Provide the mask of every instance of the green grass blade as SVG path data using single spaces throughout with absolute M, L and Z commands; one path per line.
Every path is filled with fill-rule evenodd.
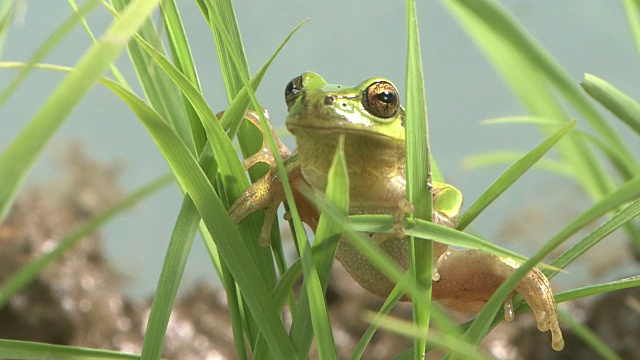
M 569 74 L 555 61 L 551 55 L 493 0 L 444 0 L 451 9 L 455 6 L 460 20 L 468 16 L 474 16 L 478 22 L 472 26 L 469 18 L 464 19 L 469 29 L 477 30 L 481 27 L 485 27 L 481 32 L 485 34 L 476 37 L 476 41 L 490 41 L 479 37 L 489 34 L 485 30 L 489 32 L 513 52 L 523 56 L 528 65 L 533 66 L 536 72 L 540 73 L 564 95 L 585 118 L 594 129 L 604 138 L 619 145 L 619 153 L 629 160 L 633 160 L 633 156 L 628 149 L 624 147 L 622 140 L 618 135 L 578 88 Z M 508 56 L 504 52 L 501 56 Z M 496 53 L 491 56 L 500 55 Z M 461 14 L 466 11 L 466 15 Z
M 593 285 L 570 290 L 560 293 L 555 296 L 557 302 L 563 302 L 576 299 L 608 293 L 615 291 L 636 287 L 640 287 L 640 275 L 617 280 L 601 284 Z
M 120 54 L 127 42 L 156 7 L 159 0 L 133 0 L 120 17 L 111 24 L 99 42 L 93 44 L 77 63 L 74 69 L 53 92 L 26 126 L 0 155 L 0 217 L 0 221 L 4 220 L 20 186 L 41 150 L 84 95 L 95 83 L 109 66 Z
M 140 359 L 140 356 L 126 353 L 111 351 L 59 345 L 55 345 L 35 342 L 0 339 L 0 357 L 14 359 L 31 359 L 38 360 L 42 359 L 53 360 L 97 360 L 110 359 L 117 360 Z
M 465 228 L 485 209 L 527 171 L 540 159 L 572 129 L 576 122 L 572 121 L 552 135 L 520 159 L 514 163 L 489 186 L 460 218 L 458 226 L 461 230 Z
M 423 341 L 433 347 L 441 349 L 453 355 L 466 359 L 488 360 L 493 358 L 487 354 L 484 350 L 459 338 L 447 335 L 440 332 L 430 332 L 428 336 L 422 328 L 415 326 L 415 324 L 402 320 L 389 317 L 381 321 L 382 327 L 407 337 L 422 337 Z M 374 321 L 374 315 L 370 313 L 365 319 L 369 321 Z
M 93 233 L 99 228 L 116 216 L 121 214 L 139 202 L 168 184 L 174 179 L 169 176 L 164 176 L 142 187 L 114 205 L 96 215 L 85 224 L 71 234 L 60 240 L 58 244 L 49 251 L 32 260 L 13 273 L 11 276 L 4 280 L 0 286 L 0 307 L 5 306 L 12 296 L 28 285 L 53 261 L 57 259 L 83 239 Z
M 243 79 L 249 78 L 250 73 L 234 9 L 232 0 L 200 0 L 198 4 L 209 23 L 214 39 L 227 95 L 228 102 L 232 103 L 241 90 L 245 88 Z M 253 126 L 244 122 L 238 122 L 232 127 L 231 134 L 238 132 L 238 139 L 243 155 L 247 157 L 257 152 L 260 148 L 263 138 L 261 133 Z M 264 174 L 266 167 L 258 165 L 249 171 L 252 180 L 255 180 Z M 246 107 L 239 109 L 240 113 L 244 112 L 249 102 L 248 96 L 246 102 L 239 102 Z M 263 75 L 256 75 L 259 83 Z M 261 107 L 253 107 L 253 110 L 259 111 Z M 236 115 L 238 116 L 231 119 L 239 119 L 240 115 Z
M 636 0 L 624 0 L 624 5 L 627 18 L 635 44 L 637 50 L 640 55 L 640 1 Z
M 576 244 L 567 250 L 552 262 L 553 265 L 561 268 L 565 267 L 576 259 L 581 255 L 618 228 L 640 214 L 640 196 L 638 196 L 636 200 L 626 207 L 600 226 L 586 237 Z
M 406 197 L 413 205 L 413 212 L 411 216 L 431 221 L 433 201 L 430 187 L 424 185 L 432 183 L 426 96 L 420 49 L 419 30 L 417 21 L 416 0 L 406 0 L 407 39 L 406 108 L 405 134 L 406 142 Z M 426 335 L 428 331 L 431 314 L 431 301 L 433 260 L 433 249 L 431 240 L 421 241 L 416 241 L 409 236 L 410 270 L 418 286 L 423 289 L 421 296 L 412 298 L 414 326 L 425 331 L 425 337 L 414 337 L 414 352 L 416 360 L 423 358 L 426 345 Z
M 150 133 L 181 185 L 190 195 L 199 212 L 221 255 L 232 274 L 254 318 L 271 350 L 277 358 L 288 359 L 297 358 L 295 350 L 286 334 L 275 305 L 265 284 L 258 266 L 256 256 L 247 246 L 235 225 L 230 218 L 225 207 L 201 168 L 187 147 L 169 125 L 139 99 L 115 83 L 106 81 L 106 85 L 126 102 L 136 114 Z
M 456 230 L 431 222 L 418 219 L 415 219 L 405 224 L 407 234 L 422 239 L 431 239 L 438 242 L 452 246 L 482 250 L 497 256 L 510 257 L 516 260 L 523 261 L 527 260 L 527 258 L 498 246 L 473 235 Z M 348 230 L 356 232 L 368 232 L 393 233 L 394 217 L 387 215 L 355 215 L 349 217 Z
M 184 74 L 197 89 L 202 93 L 190 47 L 175 0 L 165 0 L 161 5 L 164 22 L 167 30 L 168 43 L 170 47 L 174 63 L 177 69 Z M 206 142 L 206 135 L 195 111 L 189 102 L 185 100 L 186 113 L 197 152 L 201 152 Z
M 509 293 L 516 285 L 538 262 L 561 244 L 561 240 L 557 241 L 549 241 L 539 250 L 537 254 L 518 268 L 495 292 L 482 310 L 467 331 L 468 340 L 477 343 L 482 339 L 491 326 L 492 319 Z M 589 248 L 629 221 L 640 213 L 640 199 L 638 199 L 595 230 L 585 238 L 579 242 L 579 246 L 575 246 L 567 251 L 566 261 L 570 262 Z M 553 265 L 562 265 L 555 262 L 554 260 Z
M 160 53 L 142 39 L 137 38 L 141 48 L 148 52 L 158 66 L 173 81 L 196 111 L 204 128 L 214 153 L 218 166 L 218 171 L 220 182 L 223 186 L 221 196 L 222 198 L 232 200 L 237 198 L 248 185 L 243 167 L 231 142 L 224 131 L 222 125 L 208 105 L 201 92 L 177 69 Z M 240 228 L 245 243 L 248 247 L 262 270 L 260 274 L 267 285 L 271 287 L 275 285 L 275 272 L 272 259 L 269 250 L 259 246 L 256 240 L 260 226 L 255 216 L 250 216 L 249 219 L 244 220 Z M 250 225 L 245 227 L 245 223 Z
M 550 243 L 562 242 L 608 212 L 614 210 L 620 206 L 630 201 L 640 198 L 640 175 L 634 179 L 629 181 L 621 186 L 612 193 L 592 206 L 567 225 L 549 240 Z M 576 257 L 573 255 L 574 251 L 570 248 L 566 252 L 555 259 L 550 265 L 562 269 L 571 263 Z M 558 271 L 544 271 L 548 278 L 552 278 Z M 577 243 L 574 247 L 579 246 Z
M 130 86 L 129 86 L 127 81 L 114 64 L 110 64 L 110 70 L 113 75 L 118 82 L 124 87 L 130 90 Z M 93 43 L 97 42 L 97 40 L 90 28 L 85 18 L 84 17 L 80 20 L 86 32 Z M 77 4 L 74 0 L 68 0 L 68 2 L 72 8 L 76 13 L 80 13 L 81 11 Z
M 585 74 L 585 78 L 581 85 L 586 92 L 593 98 L 614 114 L 618 118 L 639 135 L 640 135 L 640 104 L 607 82 L 594 75 L 589 74 Z
M 221 69 L 224 80 L 228 100 L 229 104 L 244 86 L 243 78 L 248 78 L 250 74 L 248 65 L 232 1 L 230 0 L 205 0 L 203 2 L 206 6 L 211 27 L 215 42 Z M 221 29 L 224 29 L 225 35 L 222 34 Z
M 370 319 L 370 325 L 362 336 L 351 355 L 350 359 L 353 360 L 361 359 L 367 346 L 375 333 L 389 313 L 394 307 L 404 294 L 404 291 L 398 286 L 396 286 L 389 295 L 380 309 L 372 319 Z M 410 277 L 410 274 L 405 275 Z
M 160 359 L 163 351 L 164 338 L 168 324 L 173 304 L 175 300 L 183 273 L 200 219 L 198 211 L 190 197 L 186 196 L 176 221 L 159 278 L 150 312 L 145 334 L 141 356 L 145 359 Z
M 265 131 L 265 137 L 274 155 L 277 169 L 281 179 L 285 196 L 289 205 L 289 209 L 296 234 L 295 239 L 297 243 L 301 258 L 303 271 L 305 278 L 305 285 L 308 289 L 308 295 L 314 331 L 325 331 L 326 328 L 330 333 L 330 327 L 326 313 L 322 289 L 315 266 L 312 253 L 303 227 L 294 202 L 291 188 L 287 178 L 287 174 L 282 160 L 276 149 L 277 149 L 271 132 Z M 251 102 L 252 108 L 261 108 L 250 86 L 248 77 L 240 73 L 244 85 L 247 89 Z M 224 28 L 220 27 L 215 30 L 217 30 L 223 42 L 228 44 L 232 41 Z M 241 65 L 240 56 L 231 50 L 228 55 L 239 66 Z M 270 128 L 263 113 L 259 112 L 261 125 L 265 129 Z M 213 24 L 221 23 L 216 12 L 210 12 L 209 15 L 213 17 Z M 332 338 L 332 334 L 322 334 L 324 339 Z
M 465 170 L 473 170 L 490 166 L 511 165 L 524 157 L 526 154 L 522 152 L 512 151 L 490 151 L 484 153 L 476 154 L 466 157 L 463 161 L 461 165 Z M 561 161 L 547 158 L 542 158 L 535 163 L 531 168 L 543 170 L 573 179 L 573 174 L 572 170 L 566 167 Z
M 13 0 L 3 0 L 2 4 L 0 7 L 0 58 L 3 58 L 4 50 L 4 46 L 5 36 L 8 29 L 15 14 L 16 8 Z
M 11 82 L 5 88 L 0 95 L 0 106 L 2 106 L 24 81 L 34 68 L 35 64 L 40 62 L 59 44 L 63 41 L 66 37 L 76 26 L 94 7 L 101 2 L 98 0 L 90 0 L 84 4 L 78 11 L 70 16 L 63 24 L 59 26 L 35 52 L 26 63 L 26 67 L 22 68 Z
M 563 302 L 576 299 L 583 298 L 587 296 L 594 296 L 614 291 L 636 287 L 640 286 L 640 276 L 635 276 L 602 284 L 593 285 L 567 291 L 557 294 L 554 296 L 557 303 Z M 522 302 L 514 306 L 514 313 L 517 315 L 530 310 L 526 303 Z M 504 320 L 502 314 L 497 314 L 494 319 L 490 327 L 492 329 Z M 471 321 L 464 324 L 460 325 L 460 329 L 468 329 L 472 322 Z
M 573 317 L 563 310 L 559 309 L 558 312 L 559 319 L 564 323 L 573 334 L 579 338 L 597 354 L 603 359 L 612 360 L 622 360 L 601 338 L 585 325 L 573 319 Z
M 344 227 L 344 216 L 339 219 L 335 219 L 321 211 L 321 215 L 315 235 L 313 248 L 322 250 L 314 258 L 321 286 L 323 298 L 328 284 L 338 242 Z M 344 139 L 341 137 L 329 172 L 325 201 L 342 215 L 347 214 L 349 205 L 349 188 L 347 168 L 344 152 Z M 310 319 L 311 303 L 308 298 L 309 287 L 304 286 L 299 297 L 299 301 L 295 309 L 290 333 L 292 340 L 298 349 L 298 353 L 308 353 L 313 339 L 317 332 L 312 328 Z M 323 351 L 333 357 L 335 352 L 335 345 L 332 338 L 323 339 Z M 326 314 L 315 314 L 318 319 Z M 316 340 L 318 344 L 318 350 L 320 353 L 320 343 Z M 319 204 L 321 210 L 325 205 Z M 325 335 L 331 334 L 328 330 Z M 322 306 L 326 307 L 323 300 Z M 333 346 L 333 350 L 328 347 Z
M 151 105 L 176 131 L 181 138 L 188 146 L 191 152 L 195 154 L 195 145 L 189 124 L 186 120 L 187 116 L 183 99 L 180 93 L 168 77 L 163 73 L 158 71 L 150 56 L 145 51 L 141 49 L 138 42 L 128 42 L 128 51 L 139 81 L 145 95 Z M 164 54 L 163 42 L 150 17 L 141 27 L 137 34 L 149 44 L 158 52 Z M 116 12 L 120 12 L 131 0 L 112 0 Z
M 624 143 L 595 109 L 586 96 L 554 59 L 502 9 L 492 0 L 443 0 L 443 2 L 461 22 L 469 34 L 489 58 L 518 97 L 533 115 L 556 120 L 563 123 L 569 120 L 567 115 L 549 84 L 553 85 L 580 112 L 589 123 L 602 137 L 616 146 L 616 152 L 626 160 L 622 164 L 635 164 L 636 162 Z M 611 175 L 606 171 L 581 138 L 570 135 L 557 146 L 564 159 L 573 169 L 577 180 L 591 196 L 598 199 L 613 189 L 613 181 Z M 631 169 L 624 169 L 627 174 Z
M 341 236 L 349 206 L 349 185 L 346 160 L 344 150 L 344 138 L 342 135 L 339 140 L 332 164 L 329 170 L 325 201 L 344 215 L 341 219 L 334 219 L 329 216 L 321 215 L 314 241 L 314 247 L 325 248 L 318 257 L 314 257 L 320 283 L 317 287 L 311 286 L 305 286 L 305 291 L 316 299 L 309 298 L 309 302 L 311 313 L 312 324 L 319 324 L 313 328 L 313 333 L 307 334 L 309 340 L 315 338 L 319 355 L 321 359 L 338 358 L 337 352 L 324 299 L 324 295 L 329 281 L 334 257 L 338 242 L 334 240 Z M 296 314 L 304 315 L 298 306 Z M 323 291 L 317 293 L 318 287 Z M 320 209 L 325 207 L 321 204 Z

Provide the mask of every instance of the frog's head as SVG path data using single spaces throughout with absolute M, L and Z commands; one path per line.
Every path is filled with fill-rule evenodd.
M 308 71 L 288 82 L 285 91 L 285 98 L 289 113 L 286 120 L 286 125 L 289 131 L 295 135 L 299 132 L 314 133 L 321 137 L 323 133 L 339 133 L 365 135 L 375 137 L 381 140 L 404 143 L 405 138 L 404 123 L 405 115 L 404 110 L 401 106 L 397 89 L 389 80 L 382 78 L 371 78 L 354 87 L 346 87 L 339 85 L 329 84 L 319 75 Z

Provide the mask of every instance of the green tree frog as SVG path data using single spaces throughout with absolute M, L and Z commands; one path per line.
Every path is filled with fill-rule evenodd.
M 369 79 L 354 87 L 329 84 L 319 75 L 307 71 L 289 82 L 285 90 L 285 99 L 288 109 L 286 127 L 295 137 L 298 146 L 296 152 L 290 152 L 276 136 L 278 151 L 285 161 L 288 177 L 294 191 L 296 203 L 303 220 L 315 231 L 319 217 L 318 210 L 296 190 L 309 185 L 317 194 L 325 193 L 327 177 L 340 134 L 345 136 L 345 154 L 349 176 L 350 214 L 398 214 L 405 198 L 405 112 L 400 105 L 398 92 L 391 82 L 382 78 Z M 455 250 L 441 244 L 434 244 L 434 253 L 437 259 L 433 285 L 433 298 L 456 311 L 465 312 L 478 312 L 497 288 L 519 265 L 513 259 L 502 258 L 477 250 Z M 259 162 L 266 162 L 272 165 L 272 169 L 243 193 L 230 209 L 231 218 L 237 223 L 250 213 L 265 208 L 265 219 L 259 241 L 263 245 L 268 245 L 270 232 L 279 204 L 285 199 L 273 156 L 265 142 L 262 150 L 245 160 L 246 169 Z M 553 349 L 561 350 L 564 344 L 556 313 L 556 306 L 548 279 L 537 269 L 533 269 L 514 290 L 522 295 L 533 311 L 540 331 L 551 330 Z M 336 257 L 359 284 L 372 293 L 386 297 L 396 285 L 345 239 L 338 244 Z M 433 182 L 433 222 L 456 229 L 463 198 L 459 190 L 446 183 Z M 396 234 L 371 234 L 370 238 L 403 269 L 408 269 L 409 263 L 408 242 L 404 236 Z M 510 321 L 513 317 L 511 295 L 505 304 L 505 318 Z M 246 117 L 261 129 L 257 114 L 248 112 Z

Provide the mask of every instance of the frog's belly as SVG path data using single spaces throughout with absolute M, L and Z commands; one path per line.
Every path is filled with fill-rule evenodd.
M 362 287 L 371 292 L 382 297 L 387 297 L 396 284 L 387 277 L 375 266 L 368 260 L 368 258 L 354 247 L 349 240 L 342 239 L 337 247 L 336 257 L 343 265 L 350 274 Z M 409 258 L 408 243 L 406 238 L 389 238 L 378 245 L 404 272 L 409 268 Z

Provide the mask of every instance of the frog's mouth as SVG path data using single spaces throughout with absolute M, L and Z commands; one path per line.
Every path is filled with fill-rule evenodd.
M 397 144 L 398 143 L 404 144 L 405 140 L 404 126 L 399 129 L 392 129 L 393 126 L 398 126 L 398 123 L 378 123 L 366 118 L 358 117 L 363 119 L 363 121 L 355 121 L 353 116 L 345 115 L 328 118 L 316 115 L 312 117 L 302 114 L 290 115 L 286 118 L 286 127 L 294 136 L 302 132 L 309 134 L 317 134 L 321 136 L 344 134 L 348 136 L 355 136 Z
M 353 136 L 360 137 L 372 140 L 382 140 L 389 143 L 400 144 L 404 144 L 404 137 L 401 139 L 379 131 L 369 128 L 358 127 L 351 124 L 347 126 L 323 126 L 304 124 L 305 125 L 293 124 L 287 124 L 287 130 L 295 136 L 300 133 L 315 134 L 323 134 L 318 136 L 320 136 L 345 134 L 347 136 Z

